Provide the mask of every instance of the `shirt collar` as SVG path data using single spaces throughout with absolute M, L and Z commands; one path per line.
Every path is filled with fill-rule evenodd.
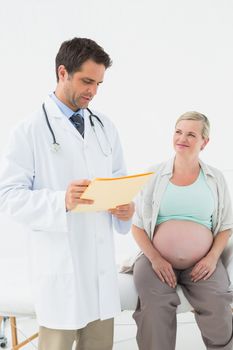
M 172 177 L 174 163 L 175 157 L 175 156 L 169 160 L 165 165 L 164 169 L 162 171 L 162 175 L 169 175 L 169 173 Z M 213 177 L 215 177 L 214 173 L 212 171 L 209 166 L 200 159 L 199 158 L 199 163 L 202 169 L 205 176 L 209 175 Z
M 162 171 L 162 175 L 168 175 L 170 174 L 172 176 L 173 171 L 174 157 L 170 159 L 165 163 L 165 166 Z
M 59 99 L 57 97 L 54 92 L 49 95 L 51 98 L 56 104 L 64 115 L 69 119 L 74 113 L 75 112 L 71 109 Z M 84 117 L 84 113 L 83 109 L 80 109 L 79 112 L 82 117 Z
M 205 176 L 209 175 L 213 177 L 215 177 L 215 175 L 209 166 L 200 159 L 199 158 L 199 162 L 201 167 L 203 171 Z

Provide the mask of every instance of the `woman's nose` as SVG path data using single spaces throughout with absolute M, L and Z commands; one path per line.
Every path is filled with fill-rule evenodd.
M 180 139 L 182 140 L 186 140 L 187 138 L 186 134 L 184 133 L 180 135 Z

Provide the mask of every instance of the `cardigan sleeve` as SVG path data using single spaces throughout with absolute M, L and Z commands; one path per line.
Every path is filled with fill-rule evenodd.
M 222 196 L 222 200 L 220 200 L 221 205 L 219 214 L 220 218 L 219 232 L 221 232 L 230 229 L 232 235 L 233 229 L 233 216 L 231 199 L 230 194 L 227 183 L 223 175 L 221 173 L 221 180 Z

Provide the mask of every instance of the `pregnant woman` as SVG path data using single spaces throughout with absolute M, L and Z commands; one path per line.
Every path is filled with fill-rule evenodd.
M 176 309 L 180 301 L 175 289 L 178 282 L 195 311 L 196 320 L 201 332 L 207 350 L 232 350 L 233 343 L 232 334 L 232 314 L 231 310 L 232 294 L 228 289 L 230 283 L 226 270 L 221 261 L 221 255 L 227 243 L 233 227 L 233 217 L 229 193 L 223 176 L 220 171 L 202 162 L 199 158 L 200 151 L 204 149 L 209 140 L 209 121 L 203 114 L 196 112 L 187 112 L 177 120 L 173 139 L 175 155 L 173 159 L 154 168 L 155 174 L 153 180 L 146 186 L 137 202 L 132 231 L 134 237 L 142 252 L 134 266 L 134 280 L 139 296 L 137 308 L 133 316 L 137 325 L 137 341 L 140 350 L 174 350 L 176 339 Z

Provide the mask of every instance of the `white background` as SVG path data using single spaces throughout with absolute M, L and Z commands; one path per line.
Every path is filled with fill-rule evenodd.
M 172 135 L 175 121 L 180 114 L 189 110 L 197 110 L 207 115 L 211 123 L 211 141 L 202 155 L 202 159 L 223 170 L 229 182 L 233 179 L 228 170 L 233 168 L 232 152 L 233 148 L 232 128 L 233 102 L 232 104 L 233 67 L 233 0 L 227 0 L 87 0 L 83 1 L 65 0 L 0 0 L 0 37 L 1 99 L 0 156 L 6 143 L 10 129 L 20 120 L 39 107 L 47 94 L 54 89 L 56 84 L 54 62 L 55 56 L 62 42 L 75 36 L 88 37 L 97 41 L 110 55 L 113 60 L 113 66 L 106 72 L 105 81 L 98 94 L 90 106 L 108 115 L 115 123 L 120 133 L 129 173 L 144 171 L 152 164 L 166 159 L 172 155 Z M 117 257 L 127 255 L 133 246 L 129 236 L 116 239 Z M 9 226 L 2 224 L 1 245 L 5 246 L 5 255 L 9 252 L 9 235 L 2 234 L 9 231 Z M 232 191 L 233 183 L 229 185 Z

